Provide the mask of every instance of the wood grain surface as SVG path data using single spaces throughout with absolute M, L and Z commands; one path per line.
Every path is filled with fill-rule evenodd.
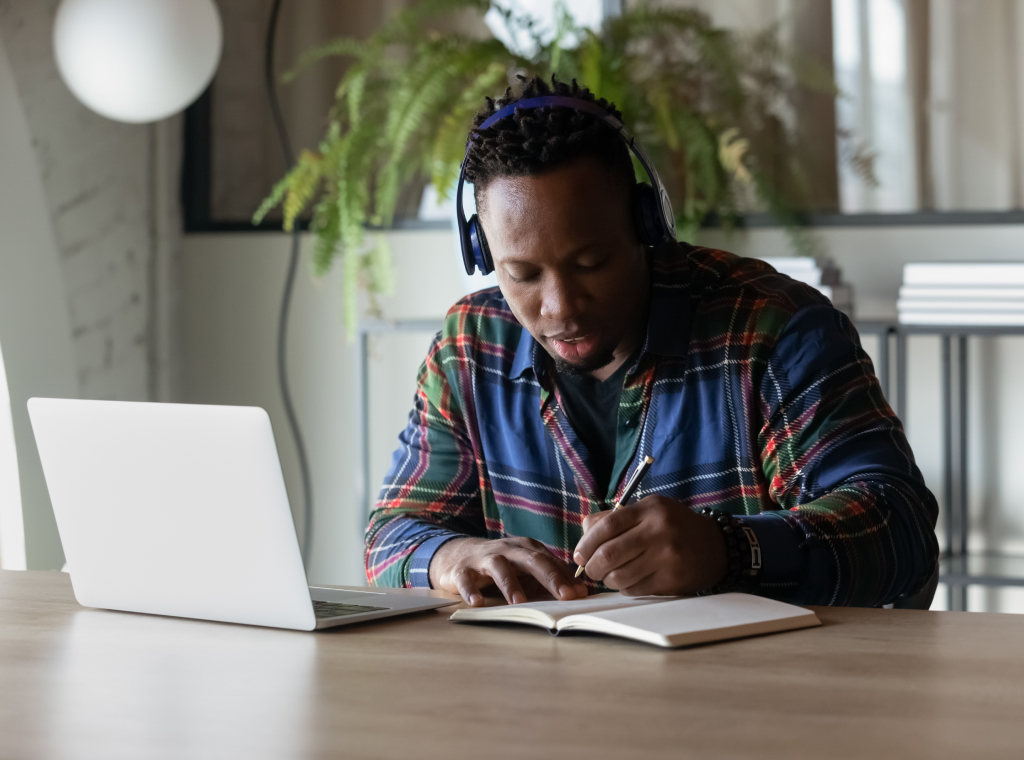
M 314 634 L 83 609 L 74 602 L 68 576 L 57 573 L 0 571 L 0 758 L 289 758 L 326 757 L 452 758 L 475 757 L 560 758 L 1006 758 L 1024 757 L 1024 616 L 869 609 L 817 609 L 823 627 L 675 651 L 599 636 L 553 637 L 537 628 L 454 625 L 446 619 L 454 608 Z

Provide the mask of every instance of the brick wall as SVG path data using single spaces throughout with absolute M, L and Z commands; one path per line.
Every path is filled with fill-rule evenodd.
M 122 125 L 92 113 L 76 100 L 59 77 L 52 49 L 53 19 L 59 0 L 0 0 L 0 32 L 14 73 L 31 134 L 58 245 L 70 312 L 80 395 L 90 398 L 142 400 L 173 397 L 174 271 L 180 225 L 177 221 L 176 160 L 180 130 L 173 121 L 154 126 Z

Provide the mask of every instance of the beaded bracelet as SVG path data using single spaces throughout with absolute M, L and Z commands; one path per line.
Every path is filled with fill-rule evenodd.
M 739 520 L 723 510 L 706 507 L 700 510 L 700 514 L 713 519 L 722 531 L 726 544 L 728 567 L 725 577 L 714 587 L 698 593 L 698 595 L 706 595 L 736 591 L 752 592 L 756 587 L 761 567 L 761 553 L 759 543 L 752 529 L 742 524 Z

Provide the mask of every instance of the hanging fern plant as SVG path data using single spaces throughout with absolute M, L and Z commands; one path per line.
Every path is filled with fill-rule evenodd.
M 279 181 L 252 218 L 258 224 L 272 208 L 283 204 L 284 229 L 288 231 L 312 203 L 313 272 L 324 275 L 340 255 L 344 260 L 345 316 L 350 337 L 355 333 L 359 285 L 369 293 L 371 314 L 381 315 L 376 295 L 392 290 L 389 251 L 381 234 L 367 240 L 366 226 L 391 227 L 402 187 L 430 180 L 442 200 L 451 197 L 464 154 L 468 129 L 485 96 L 498 97 L 518 73 L 578 81 L 622 110 L 625 122 L 652 156 L 674 203 L 680 239 L 693 241 L 702 222 L 712 213 L 727 223 L 736 217 L 740 202 L 772 212 L 784 223 L 798 252 L 813 252 L 814 241 L 796 225 L 791 209 L 798 206 L 804 186 L 795 151 L 791 109 L 798 87 L 810 85 L 835 93 L 830 79 L 782 49 L 774 28 L 746 40 L 713 25 L 707 15 L 697 10 L 655 8 L 643 2 L 606 22 L 600 34 L 576 26 L 563 7 L 554 40 L 544 41 L 535 30 L 533 20 L 499 8 L 512 39 L 530 39 L 530 54 L 510 49 L 498 39 L 432 31 L 439 20 L 469 9 L 484 14 L 493 7 L 489 0 L 427 0 L 397 14 L 369 39 L 339 38 L 304 54 L 283 80 L 288 81 L 325 56 L 342 56 L 352 61 L 338 86 L 328 129 L 317 151 L 302 151 L 295 166 Z

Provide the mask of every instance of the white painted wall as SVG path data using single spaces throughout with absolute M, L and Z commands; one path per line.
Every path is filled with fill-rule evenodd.
M 3 59 L 3 93 L 0 99 L 0 150 L 12 171 L 0 170 L 0 277 L 0 309 L 16 315 L 0 327 L 0 342 L 6 355 L 24 498 L 29 568 L 61 568 L 63 557 L 38 469 L 34 442 L 27 427 L 19 433 L 27 389 L 34 393 L 113 399 L 172 399 L 176 392 L 177 345 L 175 303 L 177 243 L 181 227 L 177 209 L 181 123 L 174 118 L 153 126 L 121 125 L 90 112 L 73 97 L 58 75 L 52 49 L 53 17 L 60 0 L 6 0 L 0 3 L 0 55 Z M 52 369 L 48 384 L 33 385 L 47 361 Z
M 64 562 L 25 403 L 31 395 L 73 397 L 77 395 L 69 310 L 60 269 L 59 254 L 28 126 L 2 38 L 0 41 L 0 343 L 3 353 L 13 432 L 17 453 L 17 484 L 8 481 L 0 486 L 7 499 L 20 490 L 22 515 L 21 526 L 15 509 L 0 509 L 0 546 L 5 551 L 0 560 L 6 568 L 59 568 Z M 12 477 L 10 467 L 0 467 L 0 476 Z M 0 436 L 10 433 L 0 429 Z M 23 524 L 23 536 L 18 535 Z
M 181 225 L 161 224 L 167 216 L 158 213 L 157 203 L 177 205 L 177 190 L 164 191 L 163 186 L 175 183 L 179 168 L 163 169 L 169 161 L 162 143 L 180 139 L 180 131 L 116 123 L 91 112 L 74 98 L 58 74 L 52 48 L 53 19 L 60 0 L 7 0 L 0 4 L 0 37 L 4 41 L 31 142 L 59 256 L 59 276 L 63 280 L 72 333 L 77 390 L 85 398 L 142 400 L 154 394 L 157 328 L 152 294 L 161 239 L 174 240 Z
M 276 318 L 287 253 L 287 238 L 263 233 L 185 236 L 183 285 L 186 400 L 207 403 L 245 403 L 265 406 L 272 414 L 293 503 L 298 499 L 294 453 L 279 404 L 274 368 Z M 292 328 L 291 374 L 312 460 L 318 526 L 310 580 L 355 583 L 361 581 L 360 539 L 362 529 L 356 503 L 359 482 L 355 354 L 345 342 L 338 272 L 319 282 L 300 276 Z M 974 547 L 1024 553 L 1024 496 L 1014 482 L 1024 466 L 1024 394 L 1019 393 L 1024 372 L 1024 338 L 972 340 L 971 499 Z M 861 317 L 893 316 L 904 262 L 935 260 L 1024 260 L 1024 226 L 829 228 L 818 233 L 855 288 Z M 462 291 L 449 232 L 396 232 L 388 235 L 395 253 L 396 295 L 383 303 L 388 318 L 439 318 Z M 411 404 L 415 372 L 424 355 L 430 335 L 375 337 L 371 355 L 373 487 L 379 483 Z M 909 436 L 925 476 L 937 494 L 940 489 L 938 339 L 924 337 L 911 339 L 908 424 Z M 779 230 L 767 229 L 730 234 L 706 230 L 701 242 L 748 255 L 787 255 L 785 237 Z M 975 607 L 1024 610 L 1008 591 L 972 597 Z M 865 337 L 865 348 L 877 357 L 877 343 Z
M 277 318 L 289 250 L 289 239 L 280 233 L 186 235 L 183 251 L 181 306 L 184 357 L 183 400 L 195 403 L 260 405 L 270 412 L 300 536 L 301 488 L 295 451 L 279 397 L 276 370 Z M 315 511 L 315 538 L 308 575 L 311 582 L 365 583 L 361 557 L 362 519 L 357 501 L 360 483 L 357 387 L 354 346 L 346 343 L 339 270 L 315 282 L 304 265 L 299 274 L 290 326 L 290 379 L 311 465 Z M 395 266 L 396 296 L 382 299 L 389 318 L 440 317 L 461 294 L 461 281 L 453 264 L 452 239 L 448 232 L 389 233 Z M 411 405 L 416 369 L 424 356 L 432 335 L 382 337 L 373 341 L 371 365 L 373 414 L 374 490 L 382 478 L 387 459 Z
M 13 569 L 23 569 L 26 565 L 26 558 L 20 482 L 17 453 L 10 402 L 2 353 L 2 346 L 0 346 L 0 568 Z

